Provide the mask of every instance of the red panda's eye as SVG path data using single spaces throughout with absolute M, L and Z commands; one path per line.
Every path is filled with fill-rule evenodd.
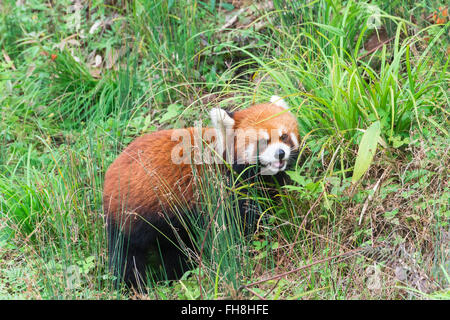
M 282 134 L 280 138 L 283 142 L 287 141 L 288 139 L 288 135 L 286 134 Z

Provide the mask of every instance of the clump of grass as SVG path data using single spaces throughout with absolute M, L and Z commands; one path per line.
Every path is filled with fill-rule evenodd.
M 134 107 L 139 104 L 140 99 L 146 98 L 142 95 L 138 96 L 137 80 L 135 74 L 134 61 L 128 61 L 127 66 L 123 68 L 119 67 L 117 71 L 111 70 L 100 79 L 96 79 L 84 63 L 76 60 L 70 52 L 64 51 L 57 55 L 54 60 L 50 59 L 35 73 L 43 75 L 43 80 L 38 82 L 46 94 L 46 99 L 42 102 L 47 104 L 42 113 L 65 123 L 70 127 L 84 123 L 89 120 L 104 119 L 112 115 L 120 115 L 120 117 L 129 118 Z
M 9 176 L 6 183 L 6 176 L 2 177 L 0 188 L 2 196 L 1 203 L 2 221 L 6 222 L 6 229 L 2 229 L 2 235 L 16 245 L 23 241 L 27 249 L 28 259 L 24 261 L 25 267 L 34 269 L 35 289 L 42 298 L 55 298 L 59 299 L 120 297 L 120 292 L 105 291 L 105 288 L 112 288 L 113 278 L 109 273 L 106 262 L 106 238 L 104 224 L 100 208 L 101 202 L 102 178 L 98 171 L 103 165 L 105 145 L 88 136 L 75 144 L 87 146 L 84 150 L 65 147 L 59 149 L 65 149 L 65 156 L 60 157 L 44 175 L 33 167 L 27 167 L 24 172 L 29 179 L 20 181 L 20 172 L 13 177 Z M 58 150 L 47 144 L 48 151 L 53 154 Z

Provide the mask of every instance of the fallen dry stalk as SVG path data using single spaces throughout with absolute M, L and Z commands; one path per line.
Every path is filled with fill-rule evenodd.
M 314 262 L 304 266 L 291 270 L 275 276 L 271 277 L 252 283 L 246 285 L 242 285 L 238 290 L 239 293 L 242 289 L 246 289 L 250 291 L 249 288 L 268 281 L 278 279 L 286 276 L 290 274 L 295 273 L 302 270 L 307 269 L 315 265 L 319 264 L 338 258 L 344 258 L 339 261 L 341 261 L 350 257 L 361 251 L 362 251 L 368 248 L 365 247 L 361 247 L 363 248 L 359 248 L 340 254 L 336 255 L 323 259 Z
M 390 171 L 390 169 L 386 170 L 385 170 L 380 178 L 372 189 L 373 193 L 369 195 L 364 204 L 360 216 L 358 225 L 361 225 L 364 214 L 368 207 L 370 201 L 372 201 L 373 197 L 377 190 L 380 184 L 383 179 Z

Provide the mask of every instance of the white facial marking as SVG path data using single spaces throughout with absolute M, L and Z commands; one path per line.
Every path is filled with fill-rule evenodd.
M 251 163 L 253 158 L 254 158 L 255 150 L 255 145 L 252 143 L 250 143 L 248 147 L 245 149 L 244 156 L 244 162 L 247 163 Z
M 280 138 L 283 133 L 284 130 L 285 132 L 284 128 L 280 128 L 278 131 L 278 135 Z
M 273 175 L 285 169 L 287 164 L 287 160 L 289 159 L 290 155 L 290 148 L 285 144 L 280 142 L 276 142 L 268 145 L 268 146 L 260 156 L 259 159 L 263 167 L 261 170 L 261 175 Z M 285 155 L 283 159 L 281 160 L 274 156 L 280 149 L 284 151 Z
M 259 138 L 262 139 L 260 138 L 267 140 L 269 140 L 270 137 L 268 132 L 264 130 L 259 130 Z
M 295 134 L 293 133 L 290 134 L 291 138 L 291 139 L 294 145 L 294 149 L 297 149 L 299 147 L 299 143 Z

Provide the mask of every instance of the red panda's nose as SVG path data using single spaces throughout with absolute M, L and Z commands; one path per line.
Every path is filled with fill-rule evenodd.
M 282 149 L 278 149 L 275 153 L 275 158 L 278 158 L 279 160 L 283 160 L 285 156 L 285 151 Z

